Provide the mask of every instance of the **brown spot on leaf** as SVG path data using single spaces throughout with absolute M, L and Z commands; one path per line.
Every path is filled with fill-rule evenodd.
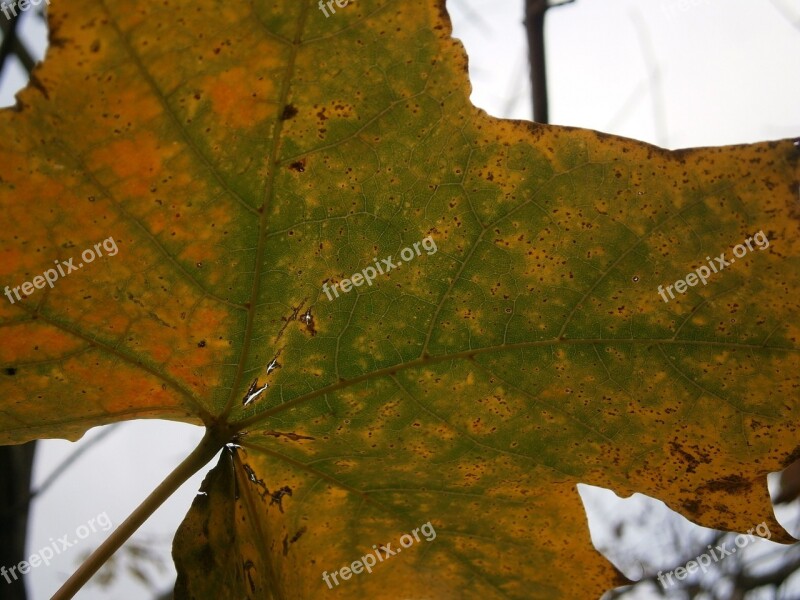
M 297 115 L 298 111 L 292 104 L 287 104 L 284 108 L 283 113 L 282 111 L 281 119 L 285 121 L 290 119 Z
M 713 492 L 718 491 L 723 491 L 730 494 L 735 494 L 743 492 L 752 487 L 752 482 L 739 475 L 732 475 L 717 479 L 712 480 L 699 487 L 697 491 L 706 490 Z
M 283 513 L 282 500 L 283 496 L 287 495 L 292 496 L 292 490 L 287 486 L 283 486 L 283 487 L 269 495 L 271 496 L 270 506 L 277 503 L 281 513 Z
M 271 431 L 266 431 L 262 434 L 267 436 L 282 437 L 286 437 L 293 441 L 306 440 L 314 440 L 315 438 L 310 436 L 306 436 L 291 432 L 285 433 L 287 432 Z

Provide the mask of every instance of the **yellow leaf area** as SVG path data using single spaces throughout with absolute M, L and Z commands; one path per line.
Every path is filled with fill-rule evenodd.
M 581 482 L 657 497 L 699 524 L 743 532 L 765 520 L 776 539 L 789 540 L 773 518 L 764 476 L 797 456 L 798 386 L 798 146 L 791 141 L 673 152 L 591 131 L 497 120 L 470 105 L 464 48 L 453 38 L 443 3 L 359 0 L 320 8 L 311 1 L 228 3 L 201 0 L 149 3 L 53 0 L 50 54 L 13 110 L 0 111 L 0 178 L 0 285 L 9 287 L 0 304 L 0 440 L 10 444 L 46 436 L 76 438 L 95 425 L 131 418 L 160 417 L 238 430 L 236 443 L 223 451 L 176 537 L 177 598 L 590 598 L 619 583 L 612 566 L 593 549 L 575 484 Z

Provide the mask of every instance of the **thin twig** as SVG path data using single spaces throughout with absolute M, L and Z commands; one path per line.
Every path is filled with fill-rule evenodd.
M 526 0 L 525 28 L 527 33 L 529 56 L 531 91 L 533 107 L 533 121 L 541 123 L 549 123 L 549 118 L 546 69 L 544 34 L 544 26 L 545 14 L 548 7 L 548 0 Z
M 541 123 L 549 123 L 549 117 L 544 34 L 545 15 L 548 9 L 553 7 L 571 3 L 575 0 L 568 0 L 552 4 L 549 0 L 525 0 L 525 24 L 528 42 L 530 69 L 531 92 L 533 104 L 533 121 Z
M 652 102 L 653 117 L 655 126 L 657 144 L 662 147 L 666 147 L 668 137 L 666 129 L 666 112 L 663 91 L 661 83 L 661 72 L 655 52 L 651 42 L 651 38 L 643 18 L 638 10 L 632 9 L 629 14 L 634 27 L 645 64 L 650 86 L 650 94 Z
M 0 47 L 0 72 L 2 72 L 7 58 L 13 54 L 17 56 L 20 62 L 27 72 L 29 76 L 36 63 L 23 43 L 22 43 L 17 35 L 17 29 L 21 13 L 14 16 L 9 20 L 0 17 L 0 29 L 4 35 Z
M 31 492 L 29 498 L 32 499 L 44 493 L 58 478 L 71 465 L 86 452 L 113 432 L 121 423 L 117 423 L 107 426 L 93 438 L 85 442 L 56 467 L 37 489 Z

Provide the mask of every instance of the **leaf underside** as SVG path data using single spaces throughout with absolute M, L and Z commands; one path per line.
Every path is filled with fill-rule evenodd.
M 777 540 L 789 540 L 772 515 L 764 477 L 797 455 L 798 382 L 798 147 L 790 141 L 672 152 L 598 132 L 493 119 L 470 104 L 466 57 L 450 26 L 443 3 L 358 0 L 326 17 L 312 1 L 229 3 L 201 0 L 156 4 L 81 0 L 50 7 L 51 49 L 14 110 L 2 110 L 0 268 L 2 285 L 16 286 L 110 237 L 119 248 L 19 301 L 0 301 L 0 438 L 7 444 L 45 437 L 79 438 L 89 427 L 131 418 L 166 418 L 199 424 L 242 423 L 239 443 L 222 452 L 175 539 L 178 598 L 552 598 L 597 596 L 619 582 L 614 570 L 591 545 L 576 482 L 657 497 L 701 525 L 741 532 L 765 520 Z M 335 571 L 430 521 L 436 534 L 329 590 L 321 575 Z M 668 303 L 656 292 L 759 232 L 770 240 Z M 437 247 L 330 301 L 323 289 L 430 236 Z M 270 387 L 247 407 L 241 404 L 256 379 Z

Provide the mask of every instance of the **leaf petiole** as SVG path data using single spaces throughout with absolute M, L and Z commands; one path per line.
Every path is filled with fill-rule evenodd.
M 159 507 L 185 482 L 211 460 L 230 438 L 230 433 L 208 429 L 199 444 L 112 533 L 81 565 L 53 596 L 51 600 L 67 600 L 72 598 L 102 566 Z

